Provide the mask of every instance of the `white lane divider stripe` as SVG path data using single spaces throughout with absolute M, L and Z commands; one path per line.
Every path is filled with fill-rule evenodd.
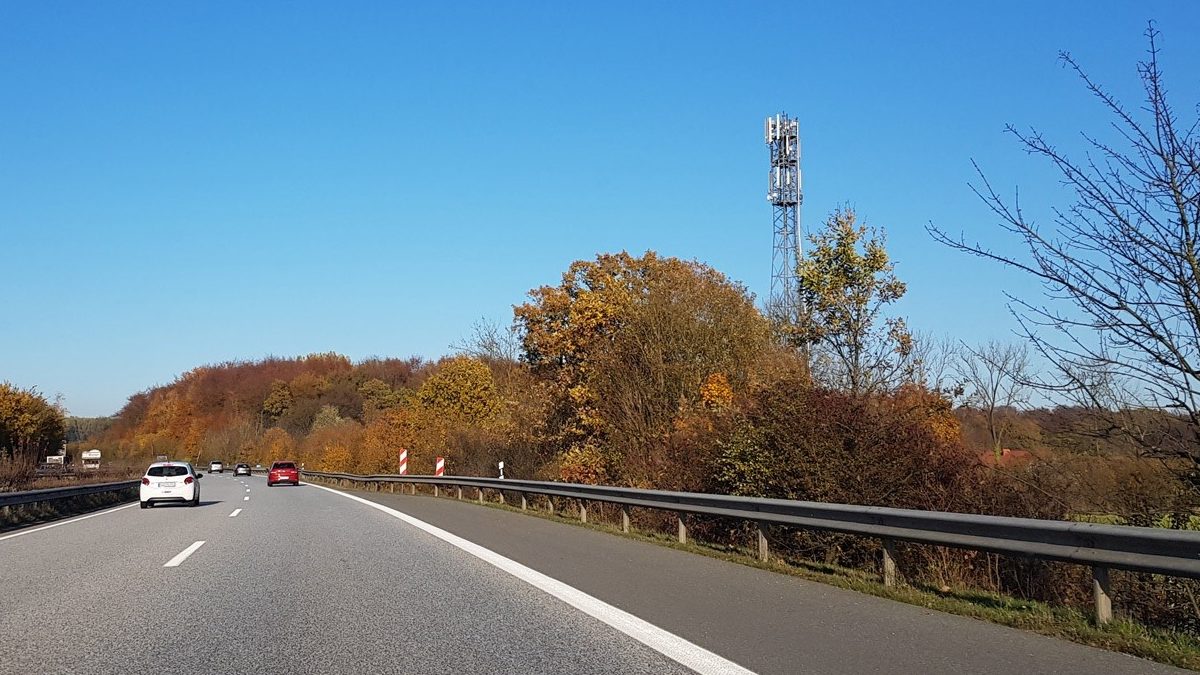
M 0 541 L 17 537 L 41 531 L 95 517 L 111 513 L 139 505 L 136 501 L 135 503 L 121 506 L 114 508 L 78 517 L 31 529 L 24 530 L 9 534 L 0 536 Z
M 753 674 L 753 672 L 708 650 L 560 581 L 442 529 L 406 514 L 357 496 L 319 485 L 309 485 L 348 498 L 391 515 L 468 553 L 521 580 L 608 625 L 682 665 L 704 675 L 728 674 L 732 675 Z
M 202 546 L 207 542 L 203 541 L 196 541 L 166 563 L 162 567 L 177 567 Z
M 248 489 L 247 487 L 246 492 L 250 492 L 251 491 L 249 487 Z
M 239 508 L 233 511 L 229 516 L 230 517 L 236 517 L 242 510 L 243 509 Z
M 244 501 L 248 501 L 250 498 L 249 496 L 245 496 L 244 499 Z

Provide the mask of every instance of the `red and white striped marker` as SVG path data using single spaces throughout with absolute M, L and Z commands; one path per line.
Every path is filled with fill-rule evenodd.
M 408 453 L 406 449 L 401 449 L 399 457 L 399 475 L 406 475 L 408 466 Z
M 445 468 L 445 459 L 440 456 L 436 458 L 435 471 L 435 476 L 444 476 Z

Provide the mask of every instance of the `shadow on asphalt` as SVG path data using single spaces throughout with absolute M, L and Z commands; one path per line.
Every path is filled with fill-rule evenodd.
M 166 508 L 193 508 L 190 503 L 166 502 L 161 503 L 156 503 L 151 505 L 151 508 L 157 509 Z M 205 507 L 222 503 L 222 500 L 204 500 L 202 499 L 196 507 Z

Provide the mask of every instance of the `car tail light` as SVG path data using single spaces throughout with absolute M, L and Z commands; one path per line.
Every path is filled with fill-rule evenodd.
M 189 485 L 193 483 L 195 479 L 191 476 L 187 476 L 184 480 L 184 485 Z
M 150 485 L 150 483 L 149 478 L 145 477 L 144 476 L 141 480 L 142 485 Z

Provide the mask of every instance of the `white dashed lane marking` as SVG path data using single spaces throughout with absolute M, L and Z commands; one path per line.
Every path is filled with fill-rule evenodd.
M 189 546 L 180 553 L 164 564 L 164 567 L 177 567 L 181 564 L 191 555 L 207 542 L 203 541 L 204 540 L 195 542 Z

